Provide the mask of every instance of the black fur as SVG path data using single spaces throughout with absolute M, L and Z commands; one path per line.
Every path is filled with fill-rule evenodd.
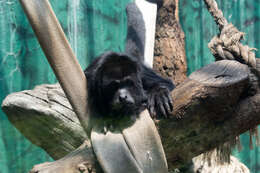
M 132 3 L 128 4 L 126 9 L 127 15 L 127 31 L 126 46 L 125 50 L 126 54 L 130 55 L 134 57 L 138 57 L 142 61 L 144 61 L 145 34 L 146 32 L 145 25 L 142 14 L 138 7 L 137 7 L 135 3 Z
M 88 83 L 88 92 L 90 105 L 98 115 L 103 116 L 110 115 L 114 116 L 138 114 L 147 107 L 152 117 L 157 116 L 167 116 L 173 109 L 170 91 L 174 89 L 174 85 L 170 80 L 162 78 L 151 69 L 144 65 L 145 27 L 142 14 L 135 3 L 130 3 L 127 7 L 127 16 L 128 28 L 125 53 L 106 52 L 94 60 L 94 61 L 85 71 Z M 119 99 L 123 96 L 126 99 Z
M 166 116 L 173 108 L 171 98 L 169 93 L 174 87 L 173 83 L 169 80 L 163 78 L 158 75 L 151 69 L 147 67 L 137 58 L 124 54 L 112 52 L 106 52 L 96 59 L 85 71 L 88 83 L 88 92 L 90 105 L 99 116 L 116 116 L 138 114 L 147 107 L 151 115 Z M 116 93 L 121 90 L 126 91 L 127 95 L 127 98 L 131 98 L 130 101 L 119 101 L 120 96 Z

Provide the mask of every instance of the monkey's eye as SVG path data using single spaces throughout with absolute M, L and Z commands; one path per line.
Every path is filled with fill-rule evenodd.
M 133 86 L 135 84 L 133 80 L 129 78 L 125 80 L 124 83 L 125 85 L 129 86 Z
M 111 82 L 110 85 L 118 86 L 120 84 L 120 80 L 115 80 Z
M 118 80 L 114 80 L 110 82 L 107 86 L 107 87 L 112 89 L 113 88 L 118 88 L 120 83 L 120 81 Z

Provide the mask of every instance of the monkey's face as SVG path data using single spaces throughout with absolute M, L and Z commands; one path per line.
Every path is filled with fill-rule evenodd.
M 103 86 L 102 90 L 104 94 L 104 98 L 107 102 L 109 110 L 112 114 L 117 115 L 129 115 L 138 113 L 142 109 L 146 106 L 147 98 L 143 88 L 141 79 L 138 73 L 134 67 L 129 64 L 125 64 L 121 62 L 120 66 L 115 64 L 107 66 L 110 68 L 104 68 L 104 72 L 102 76 L 102 86 Z
M 141 77 L 141 64 L 136 59 L 124 54 L 117 53 L 113 52 L 108 52 L 103 54 L 92 63 L 85 71 L 86 76 L 88 84 L 89 104 L 92 108 L 98 115 L 96 116 L 107 116 L 111 115 L 114 116 L 135 115 L 139 114 L 143 109 L 145 109 L 147 98 L 142 82 Z

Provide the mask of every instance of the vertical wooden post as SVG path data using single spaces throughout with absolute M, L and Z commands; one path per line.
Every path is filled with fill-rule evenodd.
M 20 1 L 32 27 L 43 50 L 58 80 L 65 93 L 76 113 L 81 123 L 85 130 L 87 129 L 88 118 L 87 99 L 87 82 L 84 74 L 63 31 L 54 13 L 48 0 L 20 0 Z

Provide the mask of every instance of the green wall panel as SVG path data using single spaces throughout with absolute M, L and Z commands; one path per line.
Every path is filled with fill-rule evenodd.
M 1 37 L 0 46 L 0 103 L 7 94 L 18 91 L 31 88 L 37 84 L 44 83 L 42 82 L 50 83 L 55 81 L 54 75 L 52 73 L 45 60 L 37 42 L 34 37 L 32 31 L 27 22 L 20 6 L 16 1 L 0 1 L 0 39 Z M 11 125 L 1 110 L 0 113 L 0 173 L 16 173 L 24 172 L 34 164 L 51 160 L 49 156 L 40 149 L 34 146 L 29 142 Z

